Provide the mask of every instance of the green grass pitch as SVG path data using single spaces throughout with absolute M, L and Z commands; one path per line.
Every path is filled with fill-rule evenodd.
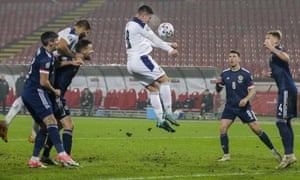
M 59 166 L 49 166 L 45 169 L 33 169 L 27 167 L 27 163 L 31 156 L 33 145 L 26 140 L 31 132 L 31 116 L 18 116 L 9 128 L 9 143 L 0 142 L 0 180 L 24 179 L 33 180 L 38 179 L 45 180 L 56 179 L 89 180 L 112 179 L 121 180 L 130 179 L 134 180 L 141 179 L 253 179 L 296 179 L 300 176 L 299 162 L 284 170 L 275 170 L 277 163 L 271 153 L 251 131 L 248 126 L 242 124 L 238 119 L 229 131 L 230 142 L 231 162 L 219 162 L 215 161 L 222 155 L 219 139 L 219 122 L 215 120 L 196 121 L 186 120 L 180 120 L 181 126 L 176 128 L 177 132 L 172 134 L 155 127 L 155 121 L 142 119 L 98 118 L 74 117 L 75 126 L 73 142 L 72 157 L 81 164 L 82 168 L 70 169 Z M 278 132 L 273 118 L 260 117 L 260 125 L 270 137 L 277 148 L 282 154 L 283 150 Z M 295 142 L 295 155 L 300 158 L 299 145 L 300 125 L 297 118 L 294 122 Z M 56 153 L 53 148 L 51 156 L 55 157 Z

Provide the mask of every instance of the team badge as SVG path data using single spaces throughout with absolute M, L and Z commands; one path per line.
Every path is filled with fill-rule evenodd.
M 242 83 L 244 78 L 242 75 L 239 75 L 238 78 L 238 83 Z
M 49 62 L 45 64 L 45 68 L 48 69 L 50 68 L 51 64 L 51 62 Z

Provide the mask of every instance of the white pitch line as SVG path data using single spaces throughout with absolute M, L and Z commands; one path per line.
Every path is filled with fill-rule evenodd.
M 204 173 L 187 175 L 183 175 L 165 176 L 159 176 L 141 177 L 136 177 L 118 178 L 109 178 L 105 179 L 101 178 L 98 180 L 143 180 L 162 179 L 166 179 L 183 178 L 187 178 L 206 177 L 216 177 L 235 176 L 243 176 L 248 175 L 255 176 L 264 175 L 289 174 L 296 174 L 300 173 L 300 171 L 290 171 L 286 172 L 279 171 L 275 172 L 258 172 L 240 173 L 210 173 L 212 174 Z
M 73 140 L 109 140 L 117 140 L 133 138 L 136 139 L 172 139 L 219 139 L 219 136 L 201 136 L 197 137 L 193 136 L 177 137 L 126 137 L 126 135 L 123 136 L 125 137 L 106 137 L 88 138 L 83 138 L 77 137 L 79 138 L 73 138 Z M 231 139 L 234 138 L 240 139 L 257 138 L 257 136 L 253 135 L 249 136 L 230 136 Z M 9 141 L 27 141 L 27 139 L 10 139 L 9 137 Z M 268 136 L 271 138 L 281 138 L 278 136 Z M 300 135 L 295 135 L 295 137 L 300 137 Z

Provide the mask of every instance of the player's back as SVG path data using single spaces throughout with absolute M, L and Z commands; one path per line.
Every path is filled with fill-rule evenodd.
M 60 89 L 61 91 L 61 95 L 64 96 L 64 94 L 66 91 L 69 85 L 71 84 L 72 80 L 75 76 L 78 71 L 80 66 L 67 65 L 69 66 L 64 66 L 56 69 L 55 72 L 55 78 L 54 87 Z M 72 61 L 72 58 L 64 56 L 65 57 L 60 57 L 58 58 L 62 61 Z
M 149 53 L 151 52 L 153 48 L 152 48 L 150 40 L 146 39 L 145 36 L 148 33 L 153 33 L 153 32 L 148 25 L 142 22 L 142 21 L 135 17 L 136 18 L 134 18 L 126 24 L 125 31 L 125 44 L 128 56 L 140 55 L 144 55 Z
M 297 91 L 291 72 L 290 73 L 289 63 L 285 61 L 280 59 L 275 53 L 271 53 L 270 63 L 270 67 L 272 72 L 272 76 L 275 80 L 276 83 L 279 90 L 286 90 Z M 279 45 L 275 47 L 278 49 L 282 51 L 285 51 L 283 47 Z

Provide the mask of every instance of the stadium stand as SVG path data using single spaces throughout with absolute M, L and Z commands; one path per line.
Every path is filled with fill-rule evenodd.
M 58 17 L 65 14 L 78 13 L 77 8 L 95 7 L 91 9 L 87 8 L 87 12 L 73 18 L 65 23 L 58 24 L 60 29 L 69 26 L 78 19 L 88 19 L 92 26 L 92 30 L 88 38 L 92 40 L 95 50 L 92 61 L 88 62 L 87 65 L 100 64 L 126 64 L 126 56 L 123 38 L 123 30 L 126 22 L 134 15 L 136 10 L 142 3 L 149 4 L 154 10 L 161 22 L 171 22 L 175 28 L 175 36 L 167 41 L 178 41 L 180 56 L 175 59 L 168 57 L 166 52 L 155 50 L 152 54 L 160 65 L 180 67 L 185 66 L 216 66 L 221 70 L 227 68 L 227 58 L 229 49 L 238 49 L 241 53 L 243 66 L 251 71 L 256 80 L 263 80 L 260 75 L 263 70 L 268 70 L 268 53 L 263 46 L 264 37 L 266 32 L 273 29 L 281 29 L 284 35 L 282 43 L 286 48 L 291 58 L 290 63 L 292 73 L 295 79 L 299 79 L 299 60 L 300 56 L 299 43 L 296 39 L 300 38 L 300 17 L 298 13 L 300 6 L 300 0 L 253 0 L 249 1 L 243 0 L 147 0 L 143 1 L 137 0 L 114 0 L 106 1 L 84 0 L 59 0 L 57 4 L 49 0 L 31 0 L 30 2 L 21 0 L 0 0 L 1 23 L 0 54 L 13 54 L 7 58 L 0 60 L 0 64 L 30 64 L 33 54 L 40 45 L 35 37 L 30 36 L 42 27 L 46 27 L 57 21 Z M 125 108 L 133 109 L 134 100 L 128 106 L 117 104 L 113 95 L 117 97 L 116 91 L 105 94 L 95 96 L 96 107 L 107 108 Z M 185 102 L 191 92 L 184 92 L 176 98 L 176 93 L 172 91 L 173 107 L 183 108 Z M 259 103 L 257 97 L 253 102 L 258 112 L 262 109 L 260 104 L 269 100 L 269 96 L 266 94 L 261 96 Z M 140 109 L 140 104 L 148 101 L 138 91 L 135 108 Z M 76 106 L 71 92 L 65 94 L 71 101 L 70 107 Z M 13 44 L 12 48 L 7 51 L 6 47 Z M 21 45 L 21 50 L 13 48 Z M 156 26 L 152 24 L 153 30 L 156 30 Z M 198 101 L 194 104 L 198 109 Z M 24 44 L 21 40 L 27 40 Z
M 175 28 L 175 35 L 173 39 L 178 42 L 181 56 L 174 60 L 168 57 L 166 53 L 161 51 L 155 51 L 153 54 L 160 64 L 170 66 L 205 66 L 212 65 L 222 69 L 227 67 L 227 54 L 230 49 L 237 49 L 241 51 L 244 66 L 250 70 L 255 78 L 259 78 L 261 70 L 266 68 L 268 64 L 265 51 L 262 45 L 265 33 L 271 29 L 281 29 L 285 35 L 283 42 L 291 56 L 292 70 L 294 76 L 298 76 L 298 70 L 292 66 L 300 64 L 297 59 L 300 55 L 297 42 L 292 39 L 299 38 L 300 26 L 300 20 L 296 10 L 300 8 L 300 2 L 296 0 L 289 0 L 285 1 L 277 0 L 254 0 L 250 1 L 228 0 L 224 1 L 220 0 L 188 0 L 184 1 L 180 0 L 158 0 L 156 1 L 142 1 L 152 6 L 161 21 L 167 21 L 172 23 Z M 96 53 L 91 64 L 126 64 L 126 57 L 123 39 L 123 29 L 125 24 L 134 14 L 141 2 L 137 0 L 128 0 L 126 1 L 105 1 L 103 4 L 87 14 L 83 14 L 80 18 L 89 20 L 92 25 L 92 31 L 89 37 L 94 42 Z M 42 1 L 34 0 L 29 3 L 19 0 L 10 1 L 6 0 L 1 2 L 1 9 L 5 9 L 1 18 L 4 23 L 3 36 L 1 36 L 1 47 L 13 40 L 24 38 L 28 34 L 46 23 L 50 22 L 57 16 L 65 12 L 70 11 L 84 3 L 88 4 L 93 1 L 67 0 L 63 0 L 56 4 L 49 1 Z M 7 60 L 1 63 L 29 63 L 33 53 L 38 46 L 38 43 L 20 52 L 13 58 L 14 62 Z M 253 66 L 253 62 L 260 62 Z M 33 17 L 33 20 L 27 17 Z

